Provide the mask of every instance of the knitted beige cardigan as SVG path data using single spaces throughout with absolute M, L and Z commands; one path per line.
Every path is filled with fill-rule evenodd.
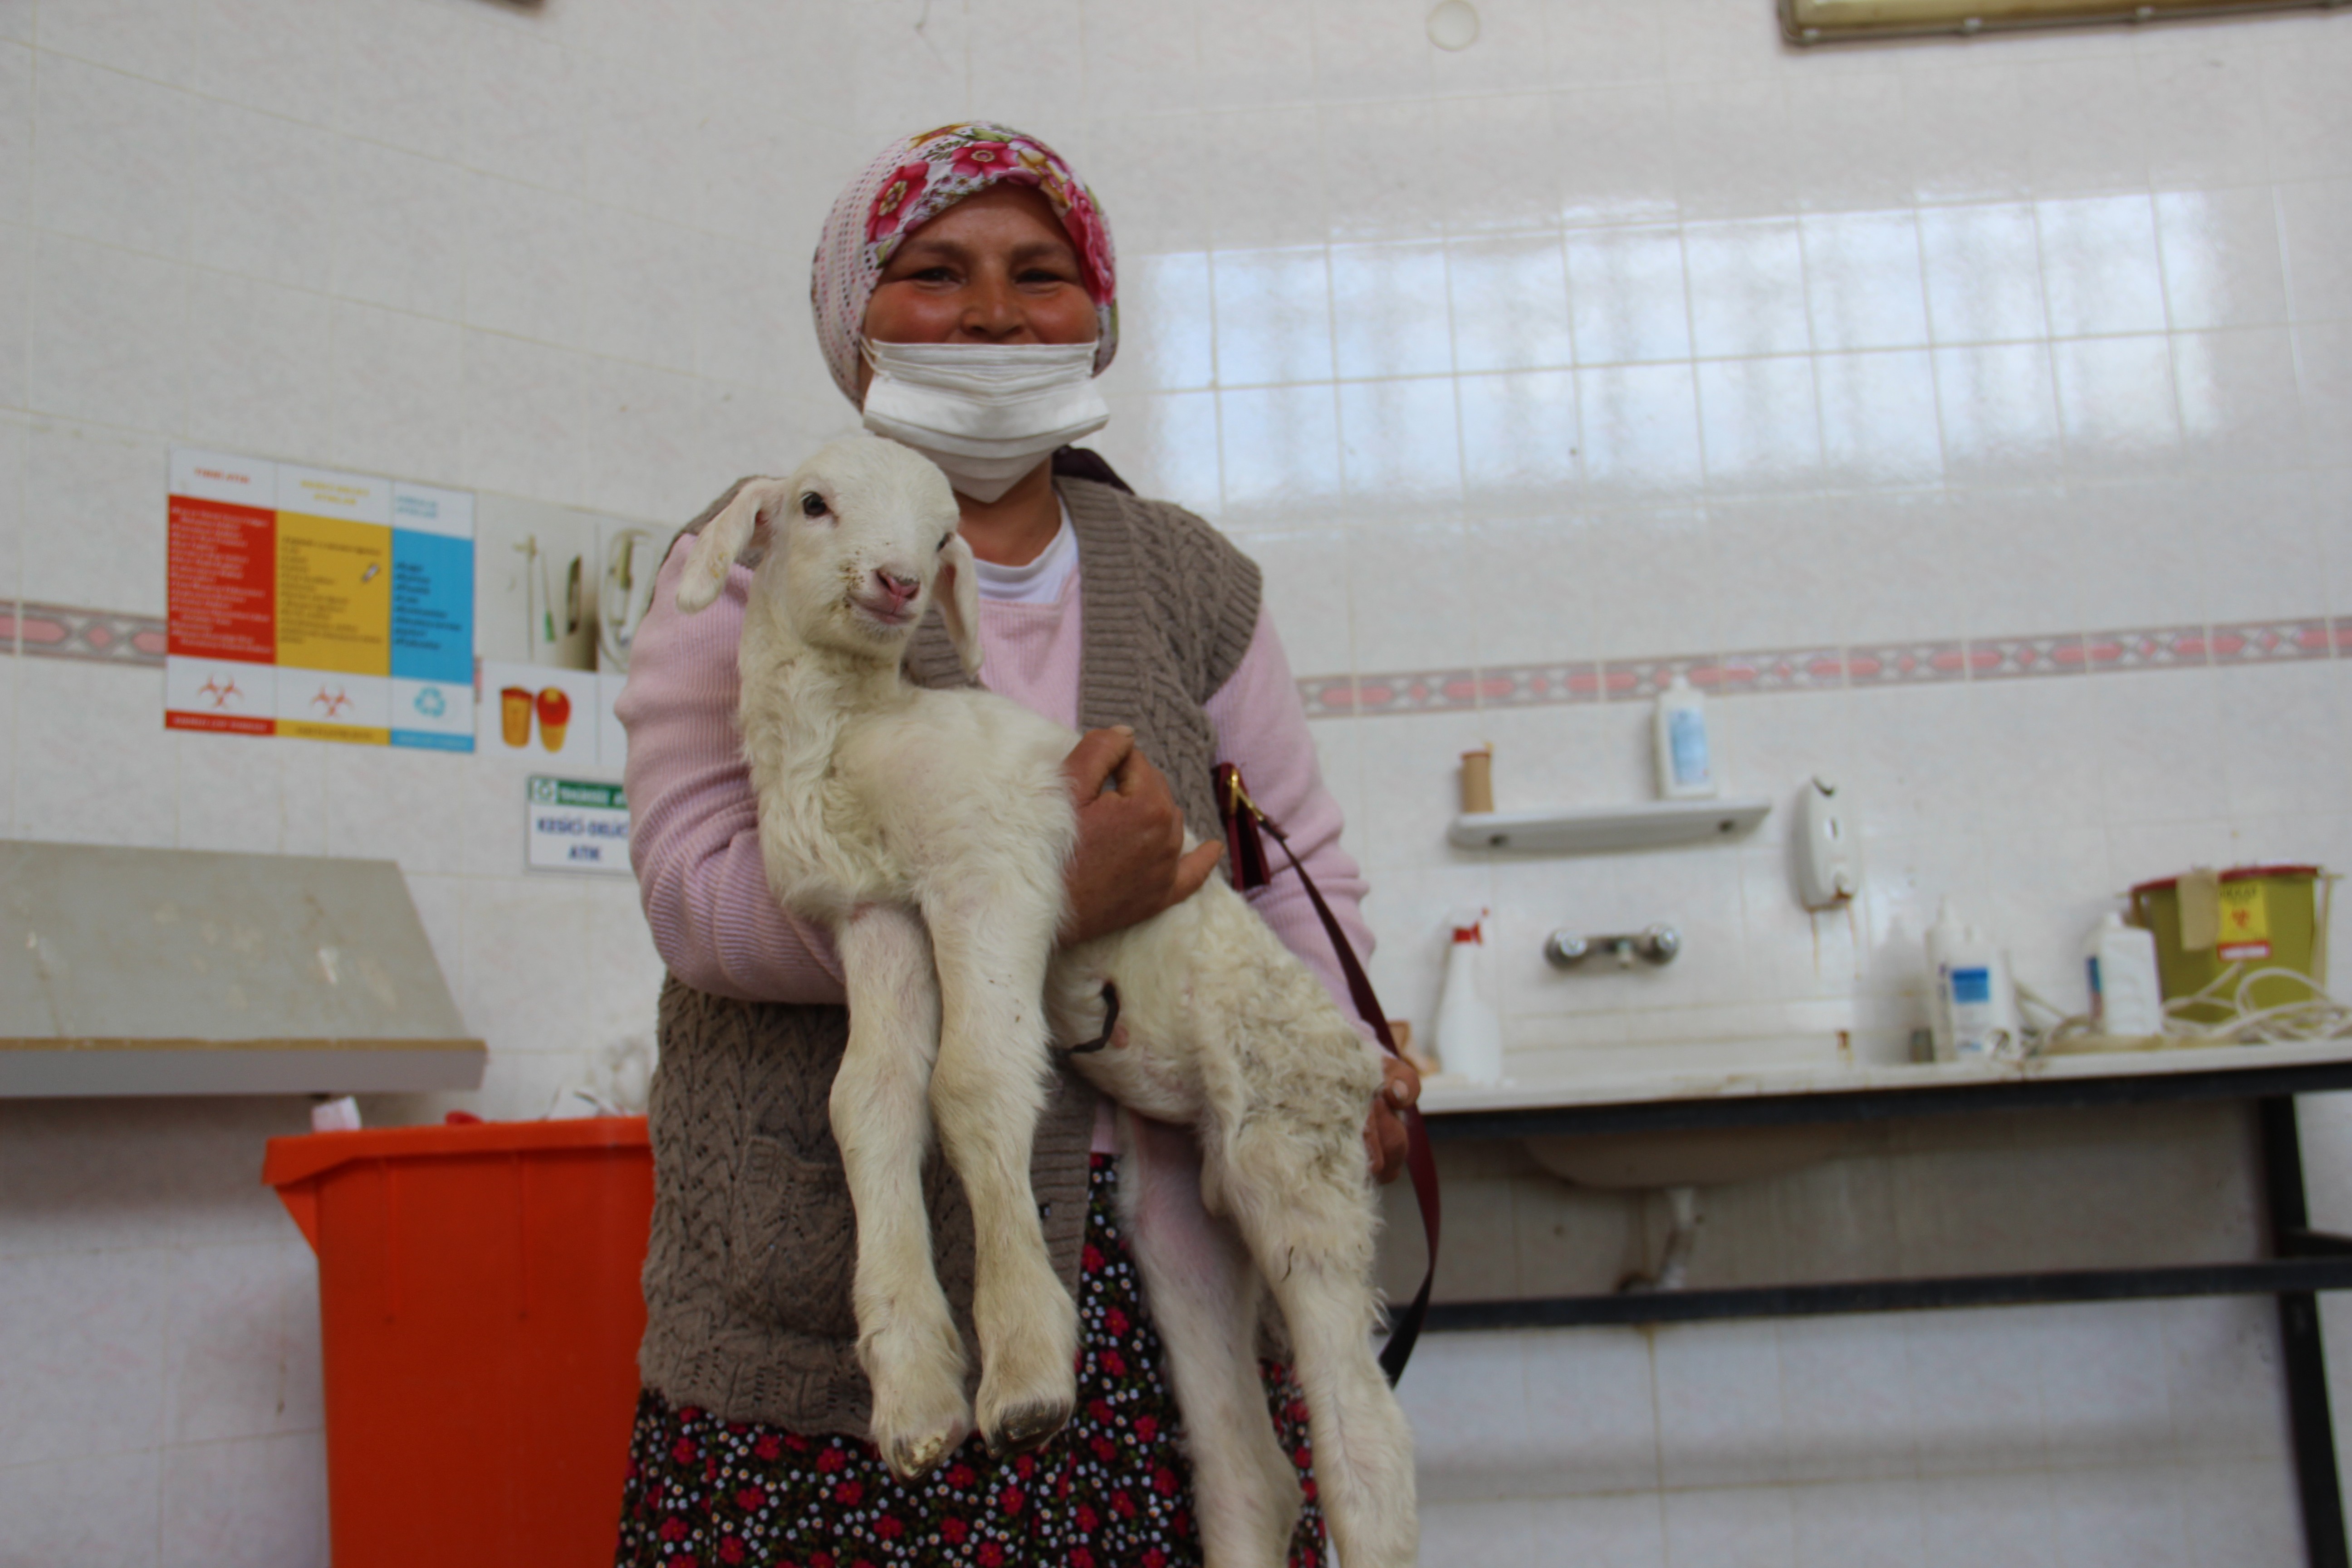
M 648 1320 L 638 1359 L 644 1383 L 674 1404 L 807 1433 L 866 1434 L 871 1394 L 855 1356 L 856 1326 L 850 1299 L 856 1226 L 826 1103 L 846 1037 L 846 1009 L 834 1006 L 747 1003 L 700 993 L 670 977 L 660 998 L 660 1057 L 648 1107 L 656 1193 L 643 1284 Z M 1084 632 L 1080 721 L 1087 729 L 1127 723 L 1167 778 L 1194 833 L 1214 838 L 1220 831 L 1211 784 L 1216 734 L 1202 708 L 1238 666 L 1256 626 L 1262 586 L 1256 567 L 1203 521 L 1181 510 L 1083 479 L 1056 480 L 1079 542 Z M 1066 1287 L 1076 1292 L 1096 1097 L 1089 1086 L 1062 1071 L 1037 1131 L 1031 1173 L 1050 1254 Z M 971 1329 L 972 1224 L 960 1184 L 933 1147 L 925 1172 L 938 1270 L 978 1366 Z M 935 614 L 919 631 L 907 660 L 910 676 L 929 687 L 961 684 L 964 677 Z M 741 480 L 691 525 L 697 531 L 731 498 Z

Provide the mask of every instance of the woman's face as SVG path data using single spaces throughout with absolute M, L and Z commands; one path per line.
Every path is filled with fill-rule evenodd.
M 1096 307 L 1085 286 L 1077 255 L 1044 195 L 1034 188 L 1000 184 L 960 202 L 917 229 L 893 254 L 869 301 L 864 322 L 865 336 L 878 342 L 1069 343 L 1094 342 L 1100 331 Z M 861 360 L 857 375 L 861 399 L 872 373 Z

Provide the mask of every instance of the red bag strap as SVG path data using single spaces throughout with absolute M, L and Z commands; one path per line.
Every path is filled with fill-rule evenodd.
M 1215 791 L 1237 890 L 1248 891 L 1272 879 L 1260 832 L 1270 835 L 1283 849 L 1330 939 L 1356 1008 L 1388 1054 L 1402 1058 L 1383 1011 L 1345 932 L 1279 827 L 1250 797 L 1236 766 L 1225 762 L 1215 766 Z M 1391 1334 L 1379 1360 L 1391 1385 L 1400 1378 L 1426 1319 L 1439 1247 L 1441 1218 L 1437 1174 L 1428 1132 L 1417 1108 L 1406 1107 L 1400 1113 L 1408 1137 L 1408 1167 L 1423 1226 L 1427 1258 L 1424 1274 L 1412 1304 L 1392 1320 Z

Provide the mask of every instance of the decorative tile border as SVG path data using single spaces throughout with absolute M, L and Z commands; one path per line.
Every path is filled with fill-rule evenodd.
M 2334 637 L 2328 624 L 2322 621 L 2285 621 L 2213 626 L 2209 638 L 2209 651 L 2216 665 L 2330 657 Z
M 1601 675 L 1598 665 L 1573 662 L 1474 670 L 1455 669 L 1360 677 L 1308 677 L 1297 681 L 1309 717 L 1346 716 L 1357 713 L 1398 713 L 1470 710 L 1475 709 L 1601 700 Z
M 1849 686 L 1858 687 L 1891 684 L 1916 684 L 1965 679 L 1969 671 L 1967 644 L 1957 640 L 1947 642 L 1926 642 L 1861 647 L 1848 649 L 1843 658 Z
M 1517 667 L 1483 672 L 1482 679 L 1496 692 L 1485 700 L 1485 706 L 1523 706 L 1599 701 L 1602 697 L 1602 677 L 1599 667 L 1590 662 L 1571 662 L 1555 665 Z
M 1728 655 L 1713 671 L 1701 665 L 1691 671 L 1692 684 L 1713 695 L 1735 696 L 1759 692 L 1838 688 L 1846 684 L 1846 667 L 1843 650 L 1832 648 L 1810 649 Z
M 1309 719 L 1418 712 L 1444 712 L 1595 701 L 1649 701 L 1679 673 L 1709 695 L 1727 697 L 1793 690 L 1874 688 L 1963 680 L 1991 681 L 2352 657 L 2352 619 L 2308 618 L 2042 636 L 1798 648 L 1584 663 L 1304 679 L 1297 682 Z
M 166 623 L 162 617 L 34 603 L 0 605 L 0 645 L 28 656 L 59 658 L 115 664 L 161 667 L 168 647 Z
M 2049 636 L 1879 644 L 1629 659 L 1302 678 L 1297 681 L 1308 718 L 1462 711 L 1608 701 L 1650 701 L 1679 673 L 1709 696 L 1734 697 L 1771 692 L 2207 668 L 2352 656 L 2352 620 L 2315 617 Z M 72 606 L 0 601 L 0 652 L 130 666 L 161 667 L 167 652 L 167 626 L 163 617 Z
M 1654 660 L 1620 660 L 1602 664 L 1601 693 L 1605 700 L 1648 700 L 1670 685 L 1675 673 L 1688 675 L 1699 661 L 1688 658 L 1668 658 Z
M 2092 668 L 2100 670 L 2159 668 L 2181 667 L 2202 668 L 2206 666 L 2206 628 L 2200 626 L 2146 629 L 2091 634 L 2084 642 Z
M 1970 680 L 2004 679 L 2083 673 L 2089 667 L 2085 638 L 2079 635 L 2058 637 L 1993 639 L 1968 644 L 1968 670 Z

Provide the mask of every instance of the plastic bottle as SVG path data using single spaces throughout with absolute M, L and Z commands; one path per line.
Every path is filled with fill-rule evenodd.
M 1954 1028 L 1947 977 L 1952 956 L 1965 946 L 1965 932 L 1948 897 L 1942 901 L 1937 919 L 1926 934 L 1926 959 L 1932 987 L 1928 1000 L 1928 1020 L 1932 1037 L 1934 1060 L 1947 1063 L 1955 1058 Z
M 1465 911 L 1454 916 L 1435 1026 L 1435 1047 L 1444 1069 L 1473 1083 L 1494 1084 L 1502 1080 L 1502 1044 L 1499 1016 L 1485 991 L 1481 972 L 1483 911 Z
M 2023 1047 L 2014 990 L 2006 956 L 1974 927 L 1962 922 L 1948 898 L 1927 938 L 1927 961 L 1934 981 L 1930 1019 L 1937 1061 L 1975 1061 L 2018 1056 Z
M 1657 697 L 1654 717 L 1654 740 L 1659 795 L 1664 799 L 1694 799 L 1712 797 L 1717 794 L 1703 698 L 1679 672 Z
M 2086 941 L 2084 953 L 2094 1032 L 2110 1037 L 2137 1038 L 2162 1033 L 2164 1018 L 2154 934 L 2149 931 L 2126 923 L 2118 913 L 2109 911 Z

